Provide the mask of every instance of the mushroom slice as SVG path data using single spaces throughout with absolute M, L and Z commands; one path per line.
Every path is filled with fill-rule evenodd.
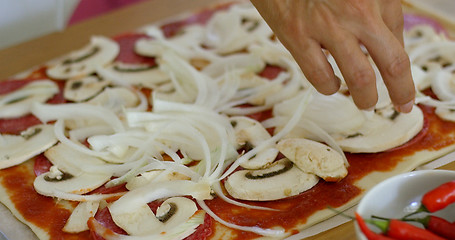
M 173 49 L 180 53 L 179 54 L 188 58 L 198 53 L 197 49 L 199 49 L 202 36 L 204 32 L 204 27 L 197 25 L 192 25 L 184 27 L 180 29 L 179 33 L 173 36 L 169 37 L 165 37 L 161 29 L 158 26 L 154 25 L 145 28 L 144 32 L 152 38 L 143 38 L 138 40 L 135 45 L 135 49 L 134 49 L 136 53 L 143 56 L 156 57 L 162 56 L 168 49 Z
M 59 91 L 58 87 L 55 83 L 50 80 L 41 80 L 32 82 L 10 93 L 5 94 L 0 96 L 0 118 L 15 118 L 23 116 L 30 113 L 31 106 L 34 102 L 38 102 L 43 103 L 50 99 Z
M 110 82 L 103 79 L 97 76 L 88 76 L 80 78 L 71 79 L 66 82 L 64 90 L 64 95 L 65 99 L 76 102 L 80 102 L 85 101 L 92 98 L 101 92 L 104 88 L 110 84 Z
M 327 145 L 311 140 L 300 138 L 281 139 L 277 145 L 278 150 L 304 172 L 308 172 L 316 175 L 322 178 L 326 181 L 338 181 L 344 178 L 348 172 L 345 166 L 343 157 L 336 151 Z
M 270 135 L 260 122 L 247 117 L 239 117 L 231 117 L 230 119 L 234 129 L 236 135 L 237 143 L 244 146 L 247 151 L 259 145 L 272 137 Z M 260 152 L 250 159 L 242 163 L 241 166 L 248 169 L 257 169 L 262 168 L 267 165 L 273 162 L 276 158 L 278 154 L 278 150 L 272 146 Z
M 62 230 L 65 232 L 74 233 L 83 232 L 81 231 L 89 230 L 87 223 L 90 217 L 94 217 L 97 211 L 100 204 L 99 202 L 87 201 L 89 202 L 80 202 L 77 206 L 73 211 Z
M 111 109 L 116 112 L 121 110 L 125 108 L 135 107 L 139 102 L 139 98 L 132 90 L 125 87 L 115 87 L 111 88 L 109 87 L 104 89 L 102 92 L 92 99 L 88 101 L 88 103 L 105 107 Z
M 204 223 L 205 215 L 205 211 L 199 209 L 186 223 L 179 225 L 179 226 L 164 233 L 148 234 L 150 235 L 136 237 L 134 236 L 124 236 L 126 235 L 116 233 L 109 229 L 99 222 L 94 218 L 90 218 L 88 222 L 90 229 L 94 231 L 98 235 L 106 239 L 168 239 L 185 239 L 196 231 L 197 227 Z
M 170 76 L 166 73 L 161 70 L 156 66 L 153 66 L 141 64 L 132 64 L 126 63 L 116 62 L 106 67 L 97 69 L 97 73 L 101 76 L 107 79 L 110 79 L 120 85 L 130 85 L 152 89 L 154 89 L 158 86 L 162 84 L 170 81 Z
M 431 88 L 432 90 L 441 101 L 448 101 L 455 100 L 455 75 L 448 71 L 440 70 L 435 76 L 435 77 L 431 83 Z
M 48 160 L 59 169 L 70 174 L 74 175 L 78 175 L 82 172 L 96 172 L 91 170 L 95 167 L 106 165 L 104 161 L 96 157 L 83 153 L 72 148 L 64 144 L 60 143 L 50 148 L 44 153 Z M 106 175 L 105 171 L 99 170 L 96 174 L 102 174 Z
M 420 46 L 431 42 L 444 40 L 441 34 L 438 34 L 432 26 L 424 24 L 419 24 L 414 26 L 410 29 L 404 32 L 404 37 L 405 45 L 407 52 L 409 52 Z
M 47 70 L 47 75 L 56 79 L 66 79 L 93 74 L 99 66 L 103 66 L 113 61 L 119 53 L 119 47 L 116 42 L 108 38 L 100 36 L 93 36 L 91 40 L 90 44 L 77 51 L 72 52 L 65 57 L 60 62 L 53 66 L 50 66 Z
M 145 172 L 131 179 L 127 182 L 126 187 L 130 191 L 143 186 L 153 181 L 162 181 L 183 180 L 189 180 L 191 179 L 187 176 L 183 174 L 176 172 L 172 171 L 160 170 L 152 170 L 154 171 Z
M 260 57 L 256 55 L 243 53 L 235 54 L 226 56 L 216 61 L 212 62 L 203 69 L 202 72 L 212 77 L 212 78 L 216 78 L 221 76 L 226 73 L 226 69 L 233 70 L 231 69 L 245 70 L 242 72 L 252 72 L 257 73 L 264 69 L 266 63 Z M 262 83 L 267 80 L 257 77 L 257 79 L 254 79 L 255 83 Z M 246 88 L 244 85 L 239 88 Z M 243 81 L 239 83 L 243 85 Z M 256 75 L 250 75 L 253 76 L 258 76 Z
M 152 231 L 152 229 L 160 229 L 163 225 L 163 223 L 159 221 L 150 209 L 147 203 L 160 199 L 177 196 L 191 196 L 195 199 L 202 200 L 212 199 L 210 184 L 206 181 L 195 182 L 184 180 L 173 180 L 175 181 L 163 182 L 153 182 L 142 187 L 129 191 L 109 206 L 110 211 L 114 222 L 120 227 L 130 234 L 145 234 L 145 231 Z
M 137 204 L 141 201 L 136 201 L 134 207 L 135 208 L 121 214 L 116 214 L 115 209 L 111 211 L 114 222 L 123 229 L 130 235 L 135 236 L 141 236 L 162 233 L 164 233 L 187 221 L 197 210 L 196 203 L 187 198 L 181 197 L 172 197 L 163 202 L 161 206 L 157 209 L 156 216 L 147 204 Z
M 241 170 L 233 173 L 225 182 L 225 187 L 229 194 L 236 199 L 258 201 L 267 201 L 280 199 L 296 195 L 309 189 L 318 183 L 319 179 L 316 175 L 303 172 L 290 161 L 284 157 L 283 159 L 279 160 L 266 169 L 254 170 Z
M 92 191 L 101 186 L 109 180 L 110 176 L 107 174 L 99 174 L 95 173 L 81 172 L 77 175 L 74 175 L 70 173 L 60 171 L 57 167 L 53 166 L 49 172 L 40 175 L 35 179 L 34 183 L 34 187 L 37 192 L 42 195 L 47 196 L 54 197 L 58 192 L 62 192 L 76 194 L 83 194 Z
M 439 72 L 439 71 L 430 73 L 426 72 L 422 69 L 419 67 L 415 65 L 411 65 L 411 71 L 415 86 L 418 91 L 422 91 L 430 87 L 432 82 L 435 77 Z
M 333 133 L 339 133 L 341 134 L 348 133 L 355 129 L 358 129 L 365 121 L 364 115 L 355 105 L 351 98 L 340 93 L 336 93 L 328 96 L 316 92 L 314 93 L 312 102 L 306 108 L 303 118 L 311 120 L 313 122 L 318 123 L 319 126 L 330 134 Z M 274 113 L 276 116 L 283 115 L 291 116 L 294 114 L 297 98 L 292 99 L 284 102 L 277 107 L 274 107 Z M 320 110 L 324 108 L 324 112 Z M 337 116 L 336 118 L 329 116 Z
M 37 177 L 34 182 L 34 186 L 37 192 L 46 196 L 54 196 L 54 193 L 58 192 L 62 192 L 78 194 L 83 194 L 91 191 L 101 186 L 111 178 L 111 173 L 99 171 L 87 171 L 92 167 L 96 166 L 99 167 L 106 163 L 97 158 L 77 151 L 63 144 L 59 144 L 45 151 L 45 156 L 54 164 L 50 171 Z
M 423 114 L 420 108 L 414 105 L 412 112 L 405 114 L 394 111 L 392 106 L 386 109 L 376 109 L 374 114 L 354 133 L 350 135 L 334 135 L 333 137 L 342 149 L 347 152 L 360 153 L 372 153 L 384 151 L 401 145 L 407 142 L 420 132 L 423 126 L 424 118 Z
M 437 107 L 435 111 L 436 115 L 442 119 L 448 121 L 450 121 L 455 122 L 455 111 L 453 109 L 442 107 Z
M 0 136 L 0 169 L 2 169 L 17 165 L 43 152 L 47 149 L 54 145 L 58 141 L 54 134 L 53 125 L 37 125 L 32 127 L 31 127 L 21 133 L 21 135 L 10 135 L 4 134 Z
M 203 40 L 203 44 L 214 50 L 217 53 L 223 55 L 239 51 L 244 49 L 259 37 L 263 37 L 265 38 L 270 37 L 271 33 L 272 33 L 266 24 L 262 21 L 260 21 L 260 16 L 253 9 L 245 10 L 249 14 L 239 14 L 235 11 L 220 12 L 214 16 L 207 22 L 205 36 Z
M 156 216 L 160 222 L 161 222 L 165 225 L 160 230 L 161 232 L 165 232 L 176 227 L 181 224 L 187 221 L 198 209 L 194 201 L 184 197 L 172 197 L 163 202 L 156 212 Z
M 423 70 L 428 73 L 433 72 L 438 72 L 438 71 L 453 67 L 455 60 L 454 54 L 455 52 L 455 42 L 451 41 L 434 41 L 422 45 L 414 49 L 409 53 L 409 57 L 413 65 L 418 66 Z

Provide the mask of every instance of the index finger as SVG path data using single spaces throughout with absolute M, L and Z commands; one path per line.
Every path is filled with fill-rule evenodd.
M 360 37 L 360 39 L 367 49 L 378 68 L 388 89 L 390 97 L 397 111 L 402 112 L 411 112 L 414 103 L 415 93 L 414 81 L 413 83 L 410 66 L 410 61 L 408 56 L 400 42 L 390 30 L 385 25 L 381 26 L 375 31 Z

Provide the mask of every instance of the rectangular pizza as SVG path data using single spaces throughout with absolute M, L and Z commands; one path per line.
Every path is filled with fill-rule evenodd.
M 111 37 L 95 35 L 81 48 L 68 50 L 67 54 L 0 83 L 0 200 L 18 220 L 27 225 L 40 240 L 55 239 L 283 239 L 290 237 L 355 205 L 365 193 L 379 182 L 399 173 L 406 172 L 455 150 L 455 64 L 455 43 L 443 27 L 432 19 L 414 14 L 405 14 L 405 46 L 411 60 L 417 95 L 416 104 L 410 113 L 405 114 L 395 111 L 380 75 L 376 69 L 379 102 L 373 111 L 367 112 L 357 109 L 344 82 L 338 93 L 328 96 L 317 93 L 305 77 L 296 63 L 248 0 L 214 4 L 198 11 L 177 16 Z M 343 80 L 332 56 L 327 51 L 326 56 L 337 74 Z

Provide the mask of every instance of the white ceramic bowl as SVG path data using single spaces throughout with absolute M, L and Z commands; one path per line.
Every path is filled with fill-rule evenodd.
M 422 170 L 402 174 L 395 176 L 383 181 L 367 192 L 360 202 L 357 208 L 357 212 L 365 219 L 369 219 L 373 215 L 389 218 L 400 218 L 412 212 L 420 206 L 420 200 L 425 193 L 444 183 L 455 179 L 455 171 L 443 170 Z M 450 206 L 433 214 L 437 216 L 442 217 L 452 222 L 455 221 L 455 204 L 451 204 Z M 365 240 L 367 239 L 360 230 L 357 224 L 355 224 L 356 232 L 358 239 Z M 422 217 L 426 214 L 420 214 L 415 217 Z

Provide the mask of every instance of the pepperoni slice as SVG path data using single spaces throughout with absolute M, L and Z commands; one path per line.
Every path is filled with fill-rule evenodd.
M 18 135 L 23 131 L 30 127 L 41 123 L 41 121 L 34 116 L 30 114 L 25 116 L 17 118 L 11 119 L 0 119 L 0 133 L 5 134 L 11 134 Z
M 267 65 L 259 75 L 260 76 L 266 78 L 270 80 L 274 79 L 278 76 L 279 72 L 280 74 L 283 70 L 284 69 L 278 66 L 271 65 Z
M 2 81 L 0 81 L 0 95 L 2 94 L 6 94 L 13 91 L 18 89 L 33 81 L 39 80 L 42 79 L 46 79 L 47 77 L 45 73 L 46 69 L 45 67 L 40 67 L 42 68 L 37 69 L 29 74 L 30 75 L 23 79 L 9 79 Z
M 121 228 L 117 226 L 113 220 L 109 210 L 107 207 L 105 207 L 97 212 L 94 217 L 100 224 L 116 233 L 126 235 L 127 233 Z M 91 230 L 91 235 L 94 240 L 103 240 L 105 239 L 101 237 Z
M 210 237 L 214 231 L 213 226 L 213 218 L 206 214 L 204 219 L 204 223 L 200 225 L 197 227 L 195 232 L 191 235 L 184 239 L 187 240 L 203 240 L 208 239 L 209 235 Z
M 5 134 L 12 134 L 17 135 L 21 132 L 34 125 L 41 124 L 41 121 L 31 114 L 29 114 L 18 118 L 4 119 L 0 119 L 0 133 Z M 43 79 L 27 78 L 29 79 L 15 80 L 9 80 L 0 82 L 0 94 L 6 94 L 14 91 L 34 81 L 44 80 Z M 65 101 L 63 94 L 64 82 L 56 81 L 57 84 L 60 90 L 55 96 L 46 102 L 50 104 L 55 104 L 64 103 Z
M 9 80 L 0 82 L 0 94 L 6 94 L 10 92 L 12 92 L 34 81 L 33 79 L 23 79 L 21 80 Z
M 35 176 L 38 176 L 44 173 L 49 172 L 52 165 L 52 163 L 43 155 L 45 154 L 41 154 L 35 157 L 34 167 L 34 170 Z
M 151 202 L 147 204 L 150 208 L 155 215 L 156 213 L 156 212 L 159 206 L 160 207 L 164 201 L 160 200 L 156 200 L 156 201 Z
M 146 64 L 152 66 L 156 66 L 155 58 L 142 56 L 137 54 L 134 50 L 137 40 L 144 38 L 149 38 L 147 35 L 139 33 L 126 33 L 128 34 L 118 35 L 113 39 L 118 43 L 120 47 L 120 51 L 115 61 L 126 63 L 137 64 Z
M 214 13 L 220 10 L 227 9 L 231 4 L 232 3 L 228 3 L 224 4 L 221 4 L 218 6 L 214 8 L 204 10 L 198 13 L 193 15 L 188 18 L 181 21 L 178 21 L 163 25 L 162 30 L 164 34 L 164 36 L 169 37 L 176 35 L 183 27 L 188 25 L 195 24 L 203 24 L 207 23 Z
M 273 110 L 271 109 L 260 112 L 256 113 L 255 113 L 248 115 L 248 117 L 258 121 L 261 122 L 270 118 L 273 116 Z
M 431 26 L 437 33 L 441 34 L 441 33 L 445 35 L 445 36 L 449 36 L 448 32 L 447 31 L 439 22 L 433 19 L 424 16 L 413 14 L 405 14 L 404 17 L 404 30 L 408 30 L 417 25 L 421 25 L 422 24 Z
M 108 188 L 104 186 L 104 185 L 96 189 L 89 193 L 90 194 L 108 194 L 115 193 L 124 192 L 128 191 L 126 187 L 125 188 L 126 183 L 111 187 Z

